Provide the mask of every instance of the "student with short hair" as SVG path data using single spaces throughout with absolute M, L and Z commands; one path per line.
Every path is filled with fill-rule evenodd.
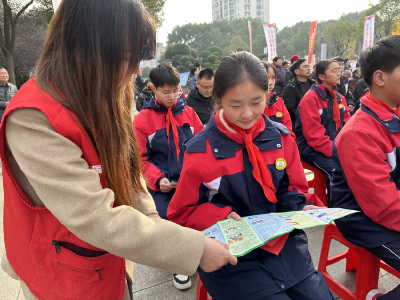
M 178 224 L 198 230 L 203 230 L 222 220 L 229 218 L 240 220 L 241 216 L 245 216 L 275 212 L 297 211 L 316 208 L 305 201 L 314 194 L 306 194 L 308 187 L 295 143 L 286 127 L 279 123 L 272 122 L 263 114 L 269 92 L 269 88 L 266 70 L 258 58 L 247 52 L 237 52 L 224 58 L 216 71 L 213 94 L 216 99 L 219 109 L 202 132 L 186 143 L 185 161 L 178 187 L 168 209 L 168 217 Z M 314 267 L 308 249 L 307 235 L 301 230 L 295 230 L 289 234 L 284 235 L 276 240 L 274 245 L 265 245 L 239 258 L 237 266 L 227 266 L 219 271 L 208 273 L 198 268 L 200 278 L 213 300 L 239 299 L 266 300 L 302 300 L 307 299 L 330 300 L 334 299 L 326 285 L 324 278 Z
M 306 59 L 298 59 L 291 65 L 290 71 L 293 75 L 293 79 L 284 89 L 282 97 L 286 107 L 290 115 L 293 127 L 293 131 L 295 130 L 296 116 L 296 111 L 302 98 L 315 82 L 314 80 L 310 79 L 310 67 Z
M 326 186 L 328 190 L 328 204 L 329 206 L 330 187 L 329 189 L 332 172 L 332 147 L 333 141 L 350 117 L 347 107 L 346 99 L 336 91 L 336 86 L 340 81 L 340 68 L 338 64 L 330 60 L 322 60 L 317 65 L 316 69 L 317 85 L 312 85 L 310 90 L 303 97 L 296 112 L 296 141 L 299 151 L 301 160 L 318 169 L 325 175 L 326 182 Z
M 400 175 L 398 162 L 400 157 L 400 123 L 399 119 L 400 89 L 400 35 L 383 38 L 370 48 L 365 49 L 360 55 L 359 60 L 364 78 L 370 89 L 370 94 L 361 99 L 361 107 L 346 125 L 337 137 L 333 145 L 333 162 L 332 197 L 331 202 L 334 207 L 358 210 L 360 212 L 335 221 L 338 228 L 346 239 L 358 246 L 364 248 L 395 269 L 400 272 Z M 365 299 L 389 300 L 400 299 L 400 285 L 383 295 L 377 290 L 372 291 Z
M 283 102 L 282 98 L 277 96 L 273 89 L 274 89 L 276 80 L 276 74 L 277 76 L 275 65 L 263 62 L 262 63 L 266 69 L 268 77 L 269 89 L 269 97 L 267 100 L 267 104 L 265 107 L 264 114 L 272 121 L 280 123 L 286 126 L 286 128 L 290 131 L 292 136 L 295 141 L 296 137 L 292 131 L 292 125 L 289 113 L 285 106 L 284 102 Z
M 133 127 L 139 146 L 139 151 L 143 166 L 143 171 L 144 175 L 147 180 L 147 187 L 155 202 L 157 211 L 160 217 L 167 220 L 167 208 L 177 186 L 182 168 L 185 149 L 183 145 L 184 142 L 203 130 L 203 126 L 193 109 L 187 106 L 184 100 L 180 96 L 180 77 L 178 71 L 171 65 L 167 63 L 162 63 L 151 71 L 149 77 L 152 83 L 152 89 L 156 97 L 144 103 L 143 108 L 133 121 Z M 173 279 L 174 285 L 179 289 L 185 289 L 191 287 L 191 282 L 189 276 L 174 274 Z
M 282 65 L 282 61 L 281 57 L 278 56 L 273 59 L 273 64 L 275 65 L 277 72 L 276 84 L 274 90 L 278 96 L 281 96 L 283 92 L 284 84 L 287 71 L 287 69 Z
M 188 82 L 188 87 L 191 91 L 192 90 L 196 87 L 196 83 L 198 79 L 199 69 L 195 67 L 193 67 L 190 72 L 191 77 L 192 76 Z
M 354 105 L 354 100 L 351 92 L 349 88 L 348 78 L 347 78 L 342 74 L 345 70 L 345 61 L 342 57 L 336 57 L 331 60 L 339 64 L 341 74 L 340 81 L 337 85 L 337 92 L 345 97 L 349 112 L 353 112 L 355 104 Z M 352 75 L 350 74 L 349 78 Z
M 192 108 L 193 108 L 203 125 L 206 125 L 210 119 L 213 108 L 212 90 L 214 82 L 214 71 L 209 68 L 199 71 L 198 79 L 196 83 L 197 87 L 191 90 L 191 91 L 186 99 L 187 105 Z

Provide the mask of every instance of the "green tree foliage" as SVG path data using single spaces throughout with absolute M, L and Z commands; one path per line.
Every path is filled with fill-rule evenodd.
M 211 46 L 206 49 L 206 50 L 212 53 L 216 53 L 214 52 L 220 53 L 218 54 L 222 56 L 223 54 L 223 52 L 221 48 L 217 46 Z
M 257 56 L 260 56 L 264 54 L 264 48 L 268 47 L 267 46 L 265 35 L 264 34 L 262 35 L 258 35 L 253 41 L 253 45 L 252 43 L 253 49 L 253 54 Z
M 342 57 L 351 44 L 355 41 L 355 36 L 356 24 L 346 20 L 347 21 L 339 21 L 333 24 L 329 25 L 324 34 L 324 38 L 325 42 L 330 43 L 332 51 L 334 49 L 333 56 L 338 56 Z
M 164 20 L 163 18 L 164 14 L 164 11 L 163 11 L 166 0 L 141 0 L 144 5 L 150 14 L 151 14 L 155 21 L 157 27 L 160 28 Z
M 226 54 L 227 54 L 238 51 L 249 51 L 250 49 L 249 44 L 243 41 L 242 37 L 239 35 L 232 37 L 229 44 L 225 49 Z
M 204 61 L 202 60 L 206 60 L 208 57 L 209 56 L 212 54 L 210 51 L 205 50 L 201 52 L 200 52 L 199 56 L 202 62 Z
M 196 60 L 198 57 L 198 53 L 195 49 L 191 49 L 191 56 L 195 58 Z
M 172 49 L 172 54 L 175 55 L 191 55 L 191 49 L 188 45 L 180 43 L 177 44 L 176 43 Z

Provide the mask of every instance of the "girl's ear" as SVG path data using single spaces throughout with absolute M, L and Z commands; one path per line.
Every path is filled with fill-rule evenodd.
M 318 77 L 319 81 L 322 82 L 325 80 L 325 76 L 323 74 L 319 74 Z

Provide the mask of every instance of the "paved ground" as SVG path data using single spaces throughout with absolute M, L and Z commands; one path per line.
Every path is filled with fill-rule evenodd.
M 196 295 L 196 289 L 195 289 L 197 274 L 192 277 L 193 287 L 186 291 L 180 291 L 174 288 L 172 281 L 172 274 L 164 271 L 136 264 L 134 271 L 135 282 L 133 286 L 134 296 L 134 300 L 194 300 Z M 20 289 L 19 282 L 8 277 L 0 268 L 0 300 L 23 300 L 24 298 Z M 306 230 L 309 238 L 309 248 L 315 266 L 318 265 L 324 227 L 317 227 Z M 351 289 L 355 289 L 355 273 L 351 272 L 345 272 L 345 262 L 343 261 L 328 268 L 328 271 L 339 281 L 347 287 Z M 381 270 L 379 286 L 382 291 L 387 291 L 400 284 L 399 280 L 393 276 Z M 334 241 L 331 246 L 331 251 L 330 255 L 336 255 L 347 248 Z M 0 221 L 3 216 L 3 183 L 0 169 Z M 4 251 L 3 226 L 2 221 L 0 223 L 0 259 Z M 134 111 L 132 115 L 137 114 Z

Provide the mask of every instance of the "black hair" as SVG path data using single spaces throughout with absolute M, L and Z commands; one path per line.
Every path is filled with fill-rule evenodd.
M 197 67 L 193 67 L 190 71 L 190 73 L 193 77 L 194 75 L 194 74 L 198 68 Z
M 248 52 L 243 51 L 241 52 L 236 52 L 224 57 L 216 71 L 213 90 L 213 97 L 221 99 L 229 89 L 239 84 L 249 80 L 268 93 L 269 88 L 267 72 L 265 67 L 257 57 Z M 221 108 L 218 101 L 216 101 L 217 105 L 216 109 Z
M 277 56 L 273 58 L 273 62 L 275 62 L 279 60 L 280 59 L 282 58 L 279 56 Z
M 346 63 L 350 60 L 347 58 L 345 58 L 344 61 Z
M 214 71 L 212 69 L 208 68 L 201 70 L 198 75 L 198 80 L 204 79 L 203 78 L 207 80 L 211 80 L 214 76 Z
M 193 67 L 196 68 L 200 68 L 201 67 L 200 63 L 196 62 L 197 63 L 194 63 Z
M 334 62 L 343 62 L 344 64 L 345 60 L 343 58 L 339 57 L 336 57 L 331 60 Z
M 289 64 L 287 61 L 283 61 L 282 66 L 284 66 L 288 64 Z
M 180 76 L 176 68 L 174 67 L 168 63 L 161 63 L 155 68 L 150 71 L 149 78 L 153 84 L 156 89 L 159 87 L 166 85 L 176 86 L 180 84 Z
M 146 87 L 148 83 L 151 83 L 151 81 L 152 80 L 148 79 L 144 82 L 144 84 Z
M 355 68 L 352 73 L 355 77 L 355 74 L 358 74 L 360 72 L 360 68 Z
M 316 66 L 316 80 L 318 84 L 322 84 L 322 82 L 319 78 L 319 75 L 324 75 L 326 71 L 329 67 L 334 61 L 332 60 L 321 60 Z
M 306 62 L 306 59 L 299 59 L 297 60 L 293 63 L 293 64 L 290 69 L 290 71 L 293 75 L 293 76 L 297 77 L 297 73 L 296 75 L 295 70 L 298 70 L 303 63 Z
M 379 70 L 389 74 L 396 68 L 400 65 L 400 35 L 394 35 L 383 38 L 373 45 L 373 46 L 362 51 L 360 55 L 359 60 L 360 67 L 362 71 L 362 76 L 365 80 L 371 89 L 373 78 L 374 73 Z
M 276 78 L 277 74 L 277 73 L 275 65 L 264 61 L 261 61 L 262 64 L 265 68 L 267 72 L 267 76 L 268 75 L 269 69 L 272 68 L 274 72 Z

